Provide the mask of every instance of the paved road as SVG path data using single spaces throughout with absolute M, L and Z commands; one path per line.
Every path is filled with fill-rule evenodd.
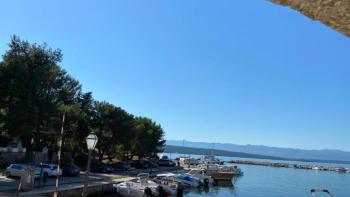
M 4 193 L 12 193 L 16 191 L 18 187 L 20 179 L 18 178 L 7 178 L 4 176 L 0 176 L 0 192 Z M 71 177 L 60 177 L 59 181 L 59 185 L 71 184 L 80 183 L 84 180 L 84 174 L 79 175 L 81 176 Z M 35 183 L 35 188 L 38 188 L 48 186 L 55 186 L 56 180 L 56 178 L 54 177 L 49 177 L 46 183 L 41 183 L 41 186 L 39 186 L 39 180 L 36 180 Z M 93 181 L 102 180 L 103 178 L 99 176 L 93 175 L 91 177 L 90 175 L 90 180 Z
M 132 170 L 128 171 L 111 173 L 112 174 L 92 173 L 90 174 L 89 178 L 91 182 L 98 181 L 119 182 L 123 181 L 124 178 L 128 178 L 136 176 L 137 174 L 146 172 L 149 173 L 155 173 L 168 172 L 172 171 L 181 170 L 179 168 L 163 167 L 159 167 L 151 170 Z M 19 183 L 19 178 L 7 178 L 0 174 L 0 196 L 7 194 L 12 194 L 16 193 Z M 83 183 L 85 177 L 85 173 L 81 172 L 80 176 L 74 177 L 60 177 L 59 182 L 60 187 L 70 186 Z M 47 188 L 51 188 L 55 185 L 56 177 L 50 177 L 45 184 L 39 187 L 39 182 L 40 181 L 36 180 L 35 185 L 35 190 L 38 190 Z

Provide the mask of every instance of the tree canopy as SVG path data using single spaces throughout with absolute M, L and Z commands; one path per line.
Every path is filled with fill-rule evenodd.
M 126 158 L 130 158 L 135 155 L 142 157 L 147 157 L 161 151 L 165 143 L 163 130 L 161 126 L 149 118 L 143 117 L 137 117 L 110 103 L 93 100 L 91 92 L 83 93 L 81 84 L 67 73 L 60 65 L 63 56 L 61 50 L 48 48 L 47 44 L 32 44 L 14 35 L 9 44 L 9 49 L 2 57 L 0 65 L 0 134 L 4 137 L 22 139 L 24 145 L 28 150 L 41 149 L 44 145 L 55 149 L 57 145 L 57 139 L 59 134 L 62 114 L 66 115 L 65 127 L 64 148 L 69 151 L 78 152 L 86 152 L 85 137 L 91 132 L 95 132 L 99 139 L 97 146 L 97 152 L 100 159 L 107 157 L 111 159 L 117 156 Z M 31 145 L 31 139 L 34 139 L 35 143 Z

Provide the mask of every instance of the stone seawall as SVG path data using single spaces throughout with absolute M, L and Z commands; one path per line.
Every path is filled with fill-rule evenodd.
M 234 161 L 229 161 L 229 163 L 239 164 L 256 165 L 274 167 L 292 168 L 299 169 L 314 170 L 329 171 L 333 171 L 343 173 L 350 173 L 350 169 L 349 168 L 330 166 L 324 166 L 312 165 L 298 164 L 282 163 L 278 163 L 263 161 L 256 161 L 238 160 L 232 160 Z

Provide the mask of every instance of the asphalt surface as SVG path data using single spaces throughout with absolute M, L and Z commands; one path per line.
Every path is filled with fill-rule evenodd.
M 0 178 L 0 193 L 14 193 L 17 191 L 20 180 L 20 178 L 5 178 L 7 177 L 1 175 Z M 59 185 L 62 186 L 62 185 L 80 183 L 84 180 L 84 174 L 79 175 L 81 176 L 71 177 L 60 177 L 59 180 Z M 34 184 L 34 188 L 42 188 L 52 186 L 50 187 L 55 186 L 56 182 L 56 177 L 48 177 L 46 183 L 41 182 L 41 185 L 39 185 L 40 180 L 36 179 Z M 93 181 L 102 180 L 103 178 L 99 176 L 94 175 L 90 175 L 90 180 Z
M 89 180 L 90 182 L 101 181 L 117 182 L 127 177 L 133 177 L 140 173 L 150 173 L 150 174 L 166 172 L 173 172 L 181 169 L 174 167 L 159 167 L 154 169 L 142 170 L 133 170 L 116 172 L 107 174 L 101 173 L 90 173 Z M 0 196 L 4 196 L 17 193 L 17 191 L 20 180 L 19 178 L 8 178 L 0 173 Z M 78 184 L 83 184 L 85 176 L 85 172 L 81 172 L 79 176 L 73 177 L 69 177 L 61 176 L 59 179 L 59 187 L 65 187 L 72 186 Z M 39 190 L 47 188 L 51 188 L 55 186 L 56 182 L 56 177 L 49 177 L 46 183 L 42 182 L 39 187 L 39 180 L 36 180 L 35 183 L 34 190 Z

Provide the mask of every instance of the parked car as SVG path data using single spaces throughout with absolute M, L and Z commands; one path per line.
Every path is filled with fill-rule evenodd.
M 117 163 L 121 163 L 121 165 L 123 165 L 128 169 L 130 169 L 130 163 L 127 161 L 122 161 Z
M 21 177 L 25 170 L 25 168 L 30 167 L 30 165 L 22 164 L 11 164 L 6 168 L 5 173 L 6 177 Z M 35 178 L 41 177 L 40 176 L 40 172 L 41 174 L 40 168 L 34 167 L 34 174 Z
M 129 170 L 130 166 L 128 163 L 124 162 L 115 162 L 117 163 L 109 164 L 109 166 L 111 166 L 114 170 L 115 171 L 124 171 Z
M 168 156 L 164 155 L 160 158 L 163 159 L 169 160 L 167 159 L 169 159 Z
M 161 159 L 157 162 L 159 166 L 162 166 L 173 167 L 177 165 L 172 161 L 168 159 Z
M 108 173 L 110 173 L 114 171 L 114 168 L 105 164 L 104 164 L 106 168 L 105 172 Z
M 149 163 L 149 168 L 157 168 L 159 166 L 156 161 L 150 161 L 146 160 L 144 161 Z
M 62 171 L 60 168 L 58 172 L 58 165 L 56 164 L 42 164 L 32 163 L 27 164 L 30 165 L 36 168 L 39 168 L 40 170 L 40 174 L 41 172 L 41 168 L 42 170 L 42 175 L 48 177 L 55 176 L 59 175 L 60 176 L 62 175 Z
M 60 166 L 62 170 L 62 174 L 65 176 L 76 176 L 80 174 L 80 168 L 76 165 L 73 163 L 69 163 L 67 164 L 61 164 Z
M 106 165 L 103 163 L 99 161 L 95 160 L 94 159 L 91 163 L 91 167 L 90 171 L 93 172 L 108 173 L 109 173 L 113 172 L 113 168 L 110 166 Z
M 132 160 L 130 164 L 131 167 L 138 169 L 147 169 L 151 166 L 149 166 L 149 162 L 145 162 L 145 160 Z
M 44 164 L 40 166 L 39 167 L 39 168 L 43 167 L 43 175 L 46 176 L 57 176 L 57 175 L 61 176 L 62 175 L 62 171 L 60 168 L 58 171 L 58 165 L 56 164 Z
M 155 168 L 159 166 L 155 163 L 147 160 L 133 160 L 132 162 L 131 160 L 130 166 L 135 168 L 138 169 L 144 169 Z

